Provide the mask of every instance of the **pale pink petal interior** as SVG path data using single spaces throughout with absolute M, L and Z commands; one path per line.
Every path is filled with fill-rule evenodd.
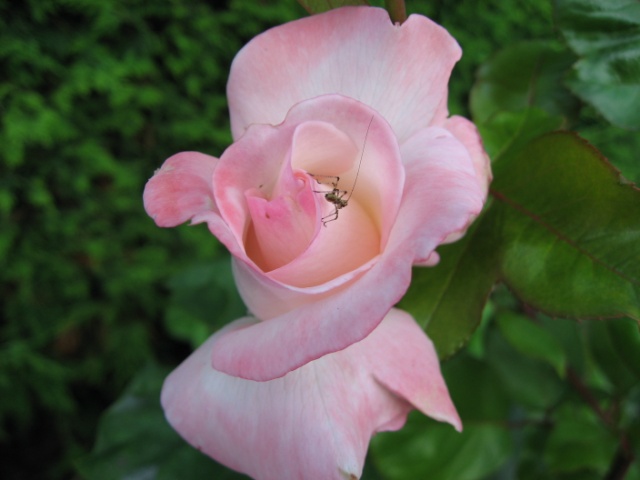
M 338 219 L 320 227 L 320 232 L 316 239 L 307 250 L 298 255 L 289 263 L 268 273 L 269 277 L 282 283 L 301 288 L 314 286 L 328 282 L 345 273 L 356 269 L 378 255 L 380 251 L 380 234 L 366 211 L 360 206 L 359 202 L 353 201 L 345 208 L 340 210 Z M 335 208 L 329 203 L 322 201 L 324 208 L 323 215 L 331 217 Z M 357 244 L 357 248 L 351 247 Z
M 380 248 L 383 249 L 400 204 L 404 183 L 404 170 L 396 137 L 389 124 L 377 112 L 357 101 L 340 95 L 325 95 L 298 104 L 287 114 L 287 122 L 301 123 L 309 119 L 329 123 L 339 131 L 345 133 L 357 147 L 356 157 L 348 170 L 336 171 L 324 170 L 322 175 L 336 175 L 340 177 L 335 187 L 346 194 L 343 198 L 353 201 L 357 201 L 370 219 L 376 224 L 381 240 Z M 305 169 L 311 174 L 318 173 L 304 155 L 295 158 L 297 167 Z M 317 190 L 324 191 L 333 189 L 332 178 L 316 178 L 321 184 Z M 321 230 L 320 234 L 328 233 Z
M 214 176 L 216 198 L 223 217 L 245 244 L 245 251 L 256 267 L 278 282 L 296 288 L 314 287 L 336 279 L 359 268 L 377 256 L 384 247 L 401 201 L 404 175 L 398 144 L 389 125 L 372 110 L 359 102 L 339 95 L 327 95 L 294 105 L 283 124 L 273 127 L 255 125 L 237 142 L 224 153 Z
M 311 120 L 300 124 L 295 130 L 292 143 L 291 163 L 293 168 L 299 168 L 320 176 L 327 176 L 338 175 L 352 168 L 359 149 L 347 134 L 337 128 L 332 123 Z
M 290 127 L 278 128 L 267 125 L 253 125 L 241 140 L 234 143 L 222 154 L 213 176 L 213 186 L 216 203 L 222 216 L 235 236 L 239 244 L 243 245 L 246 232 L 250 223 L 249 208 L 247 202 L 247 194 L 269 199 L 281 178 L 281 173 L 288 171 L 289 175 L 285 180 L 295 182 L 289 165 L 290 159 L 291 136 L 294 130 Z
M 316 203 L 314 195 L 309 186 L 310 179 L 304 174 L 294 175 L 289 167 L 284 175 L 292 178 L 285 183 L 291 184 L 288 189 L 280 189 L 283 193 L 273 198 L 268 199 L 256 194 L 256 190 L 246 192 L 246 196 L 251 222 L 245 238 L 245 246 L 247 254 L 263 271 L 267 272 L 278 268 L 289 263 L 306 250 L 317 229 L 316 221 L 318 216 Z

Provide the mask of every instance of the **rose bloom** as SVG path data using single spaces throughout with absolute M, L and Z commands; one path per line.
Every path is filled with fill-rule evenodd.
M 474 125 L 461 117 L 447 117 L 447 82 L 461 49 L 447 31 L 424 17 L 412 14 L 403 25 L 394 25 L 384 10 L 366 7 L 346 7 L 276 27 L 253 39 L 235 58 L 227 86 L 234 143 L 218 158 L 189 151 L 170 157 L 147 184 L 144 195 L 145 209 L 160 227 L 173 227 L 191 219 L 191 224 L 204 223 L 231 252 L 237 287 L 251 314 L 214 335 L 169 377 L 163 389 L 163 405 L 170 423 L 193 445 L 229 466 L 260 479 L 320 479 L 359 478 L 369 439 L 376 431 L 400 428 L 411 407 L 462 428 L 441 376 L 434 348 L 413 318 L 392 308 L 409 288 L 412 266 L 437 264 L 436 246 L 458 239 L 483 207 L 490 178 L 489 163 Z

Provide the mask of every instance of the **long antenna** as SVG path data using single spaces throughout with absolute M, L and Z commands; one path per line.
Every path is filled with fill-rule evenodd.
M 374 118 L 374 116 L 372 116 L 368 125 L 365 135 L 360 159 L 356 175 L 354 179 L 353 185 L 349 194 L 346 200 L 348 202 L 352 195 L 358 178 L 361 166 L 366 145 L 366 143 L 370 128 Z

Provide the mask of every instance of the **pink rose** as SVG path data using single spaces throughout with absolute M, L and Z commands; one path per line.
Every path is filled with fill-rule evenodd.
M 461 50 L 447 32 L 424 17 L 412 16 L 401 26 L 392 25 L 384 9 L 344 8 L 280 26 L 257 37 L 240 52 L 233 64 L 228 89 L 232 128 L 235 141 L 219 159 L 191 151 L 170 157 L 147 185 L 144 196 L 146 209 L 159 226 L 173 227 L 186 221 L 205 224 L 231 252 L 237 286 L 253 316 L 238 320 L 212 337 L 168 377 L 163 388 L 162 403 L 170 423 L 191 444 L 224 464 L 261 480 L 299 478 L 358 479 L 370 438 L 376 431 L 400 429 L 412 407 L 461 429 L 461 424 L 442 379 L 434 347 L 410 315 L 392 308 L 409 287 L 412 265 L 434 265 L 439 259 L 434 249 L 440 244 L 458 239 L 482 209 L 490 177 L 489 163 L 473 124 L 459 117 L 446 119 L 447 80 Z
M 407 290 L 413 265 L 433 265 L 439 260 L 434 250 L 438 245 L 459 238 L 483 207 L 490 178 L 489 163 L 474 125 L 460 117 L 447 118 L 447 84 L 450 72 L 462 51 L 448 32 L 423 16 L 412 15 L 403 25 L 393 25 L 384 9 L 354 7 L 335 10 L 276 27 L 253 39 L 235 58 L 227 87 L 234 142 L 219 159 L 196 152 L 181 153 L 169 158 L 148 183 L 144 194 L 145 208 L 159 226 L 172 227 L 187 221 L 208 224 L 209 229 L 232 253 L 235 278 L 242 297 L 257 321 L 220 332 L 210 346 L 213 368 L 233 376 L 262 381 L 275 379 L 327 354 L 340 351 L 369 335 Z M 337 197 L 348 203 L 336 210 Z
M 404 424 L 409 410 L 416 408 L 435 419 L 450 422 L 460 431 L 461 425 L 440 373 L 437 356 L 432 344 L 409 315 L 393 308 L 378 327 L 365 339 L 343 350 L 313 361 L 281 378 L 266 382 L 257 382 L 229 376 L 211 369 L 211 352 L 219 337 L 256 323 L 252 317 L 238 320 L 211 338 L 170 375 L 163 386 L 162 403 L 169 421 L 193 446 L 228 466 L 259 480 L 292 480 L 307 479 L 340 480 L 360 478 L 370 437 L 376 432 L 399 429 Z

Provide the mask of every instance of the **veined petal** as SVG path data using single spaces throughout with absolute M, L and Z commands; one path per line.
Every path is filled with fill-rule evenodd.
M 162 166 L 147 183 L 143 197 L 145 209 L 159 227 L 174 227 L 191 219 L 195 216 L 204 212 L 211 212 L 218 213 L 213 197 L 212 182 L 213 172 L 218 161 L 215 157 L 196 152 L 183 152 L 175 155 L 166 160 Z
M 213 173 L 218 165 L 219 160 L 214 157 L 197 152 L 183 152 L 172 156 L 164 162 L 162 166 L 146 184 L 143 196 L 144 205 L 147 212 L 154 220 L 159 227 L 173 227 L 190 220 L 192 224 L 207 223 L 210 230 L 234 255 L 244 256 L 243 247 L 237 241 L 226 222 L 222 219 L 214 197 L 212 182 Z
M 276 27 L 256 37 L 239 52 L 233 63 L 227 88 L 233 137 L 238 139 L 249 125 L 256 123 L 280 124 L 293 104 L 321 95 L 336 93 L 356 99 L 370 106 L 387 119 L 401 144 L 416 131 L 446 118 L 447 83 L 453 66 L 461 56 L 460 47 L 445 29 L 423 16 L 412 15 L 401 25 L 394 25 L 385 10 L 371 7 L 344 7 Z
M 256 382 L 228 376 L 212 369 L 209 363 L 210 354 L 225 340 L 223 335 L 214 335 L 166 379 L 162 395 L 162 403 L 169 422 L 192 445 L 225 465 L 249 475 L 257 480 L 280 480 L 310 478 L 343 480 L 360 478 L 369 440 L 375 432 L 399 429 L 405 422 L 407 413 L 414 407 L 435 418 L 448 421 L 460 430 L 460 423 L 441 376 L 436 354 L 431 343 L 409 314 L 393 309 L 378 328 L 364 340 L 342 351 L 324 357 L 278 379 L 267 382 Z M 235 321 L 227 330 L 246 326 L 252 319 Z
M 447 130 L 437 127 L 431 127 L 422 130 L 409 139 L 401 148 L 402 156 L 405 166 L 407 177 L 402 205 L 390 241 L 411 249 L 415 254 L 414 263 L 432 264 L 434 248 L 453 235 L 460 236 L 476 216 L 481 212 L 486 196 L 486 182 L 478 178 L 476 166 L 468 149 Z
M 247 255 L 265 272 L 273 270 L 289 263 L 307 249 L 310 242 L 318 230 L 317 220 L 318 210 L 315 196 L 309 185 L 310 181 L 309 177 L 303 173 L 296 175 L 288 164 L 281 177 L 281 183 L 287 184 L 287 188 L 282 188 L 282 194 L 274 196 L 270 199 L 266 199 L 258 189 L 245 192 L 251 222 L 245 238 L 245 247 Z
M 452 116 L 443 124 L 444 128 L 448 130 L 465 146 L 471 157 L 474 167 L 476 173 L 476 177 L 480 187 L 484 191 L 485 199 L 488 192 L 488 186 L 492 179 L 490 159 L 484 149 L 482 141 L 477 128 L 471 121 L 459 116 Z

